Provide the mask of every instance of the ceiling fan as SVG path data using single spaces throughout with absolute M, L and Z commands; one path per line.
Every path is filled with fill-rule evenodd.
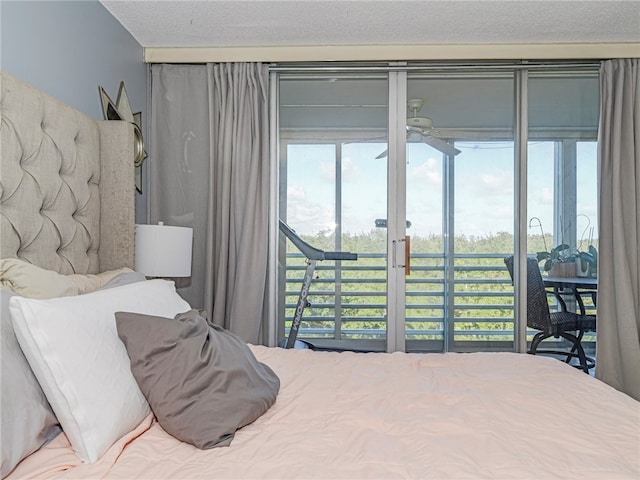
M 421 141 L 429 145 L 447 155 L 452 156 L 458 155 L 461 151 L 438 137 L 439 133 L 433 126 L 433 122 L 431 118 L 417 116 L 424 103 L 423 99 L 410 99 L 407 105 L 413 116 L 406 118 L 407 140 L 416 142 Z M 388 150 L 386 150 L 375 158 L 382 158 L 388 156 Z

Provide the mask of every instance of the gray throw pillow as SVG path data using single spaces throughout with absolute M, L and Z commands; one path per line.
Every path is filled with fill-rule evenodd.
M 52 409 L 20 347 L 14 332 L 9 309 L 9 300 L 14 294 L 6 288 L 0 288 L 0 315 L 1 361 L 0 384 L 1 400 L 0 404 L 1 416 L 0 440 L 1 448 L 1 462 L 0 475 L 3 479 L 25 457 L 38 449 L 60 433 L 61 429 Z
M 202 449 L 229 445 L 238 429 L 252 422 L 266 412 L 275 401 L 280 385 L 277 375 L 266 365 L 259 362 L 242 339 L 219 327 L 209 325 L 206 319 L 196 309 L 178 315 L 173 319 L 119 311 L 115 314 L 118 333 L 126 348 L 130 358 L 132 372 L 163 429 L 176 438 Z

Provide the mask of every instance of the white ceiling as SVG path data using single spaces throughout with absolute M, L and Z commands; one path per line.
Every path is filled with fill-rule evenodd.
M 605 1 L 559 0 L 375 0 L 210 0 L 202 1 L 180 0 L 99 0 L 143 47 L 237 47 L 270 46 L 454 44 L 539 44 L 562 43 L 615 43 L 640 42 L 640 0 Z

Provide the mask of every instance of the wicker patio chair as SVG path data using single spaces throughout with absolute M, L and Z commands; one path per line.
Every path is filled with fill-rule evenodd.
M 543 353 L 544 354 L 563 355 L 567 364 L 574 358 L 579 358 L 579 367 L 588 373 L 595 365 L 594 359 L 586 356 L 581 341 L 585 332 L 596 330 L 596 317 L 592 315 L 582 315 L 567 311 L 564 307 L 564 302 L 559 302 L 563 309 L 558 312 L 551 313 L 546 295 L 553 294 L 545 289 L 541 273 L 536 259 L 527 258 L 527 327 L 538 330 L 532 340 L 528 353 L 533 354 Z M 572 344 L 571 350 L 550 350 L 539 349 L 540 343 L 550 337 L 558 338 L 562 337 Z M 513 256 L 508 256 L 504 260 L 513 282 Z

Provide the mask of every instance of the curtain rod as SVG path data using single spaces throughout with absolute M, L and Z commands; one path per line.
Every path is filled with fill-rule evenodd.
M 333 64 L 329 63 L 321 64 L 280 64 L 274 63 L 269 65 L 269 70 L 275 72 L 295 73 L 332 72 L 338 73 L 343 72 L 378 72 L 382 73 L 398 71 L 471 71 L 479 70 L 484 71 L 520 70 L 567 69 L 592 69 L 600 67 L 600 61 L 594 61 L 588 62 L 521 62 L 499 63 L 428 63 L 424 64 L 408 63 L 404 65 L 392 64 L 373 64 L 343 63 Z

